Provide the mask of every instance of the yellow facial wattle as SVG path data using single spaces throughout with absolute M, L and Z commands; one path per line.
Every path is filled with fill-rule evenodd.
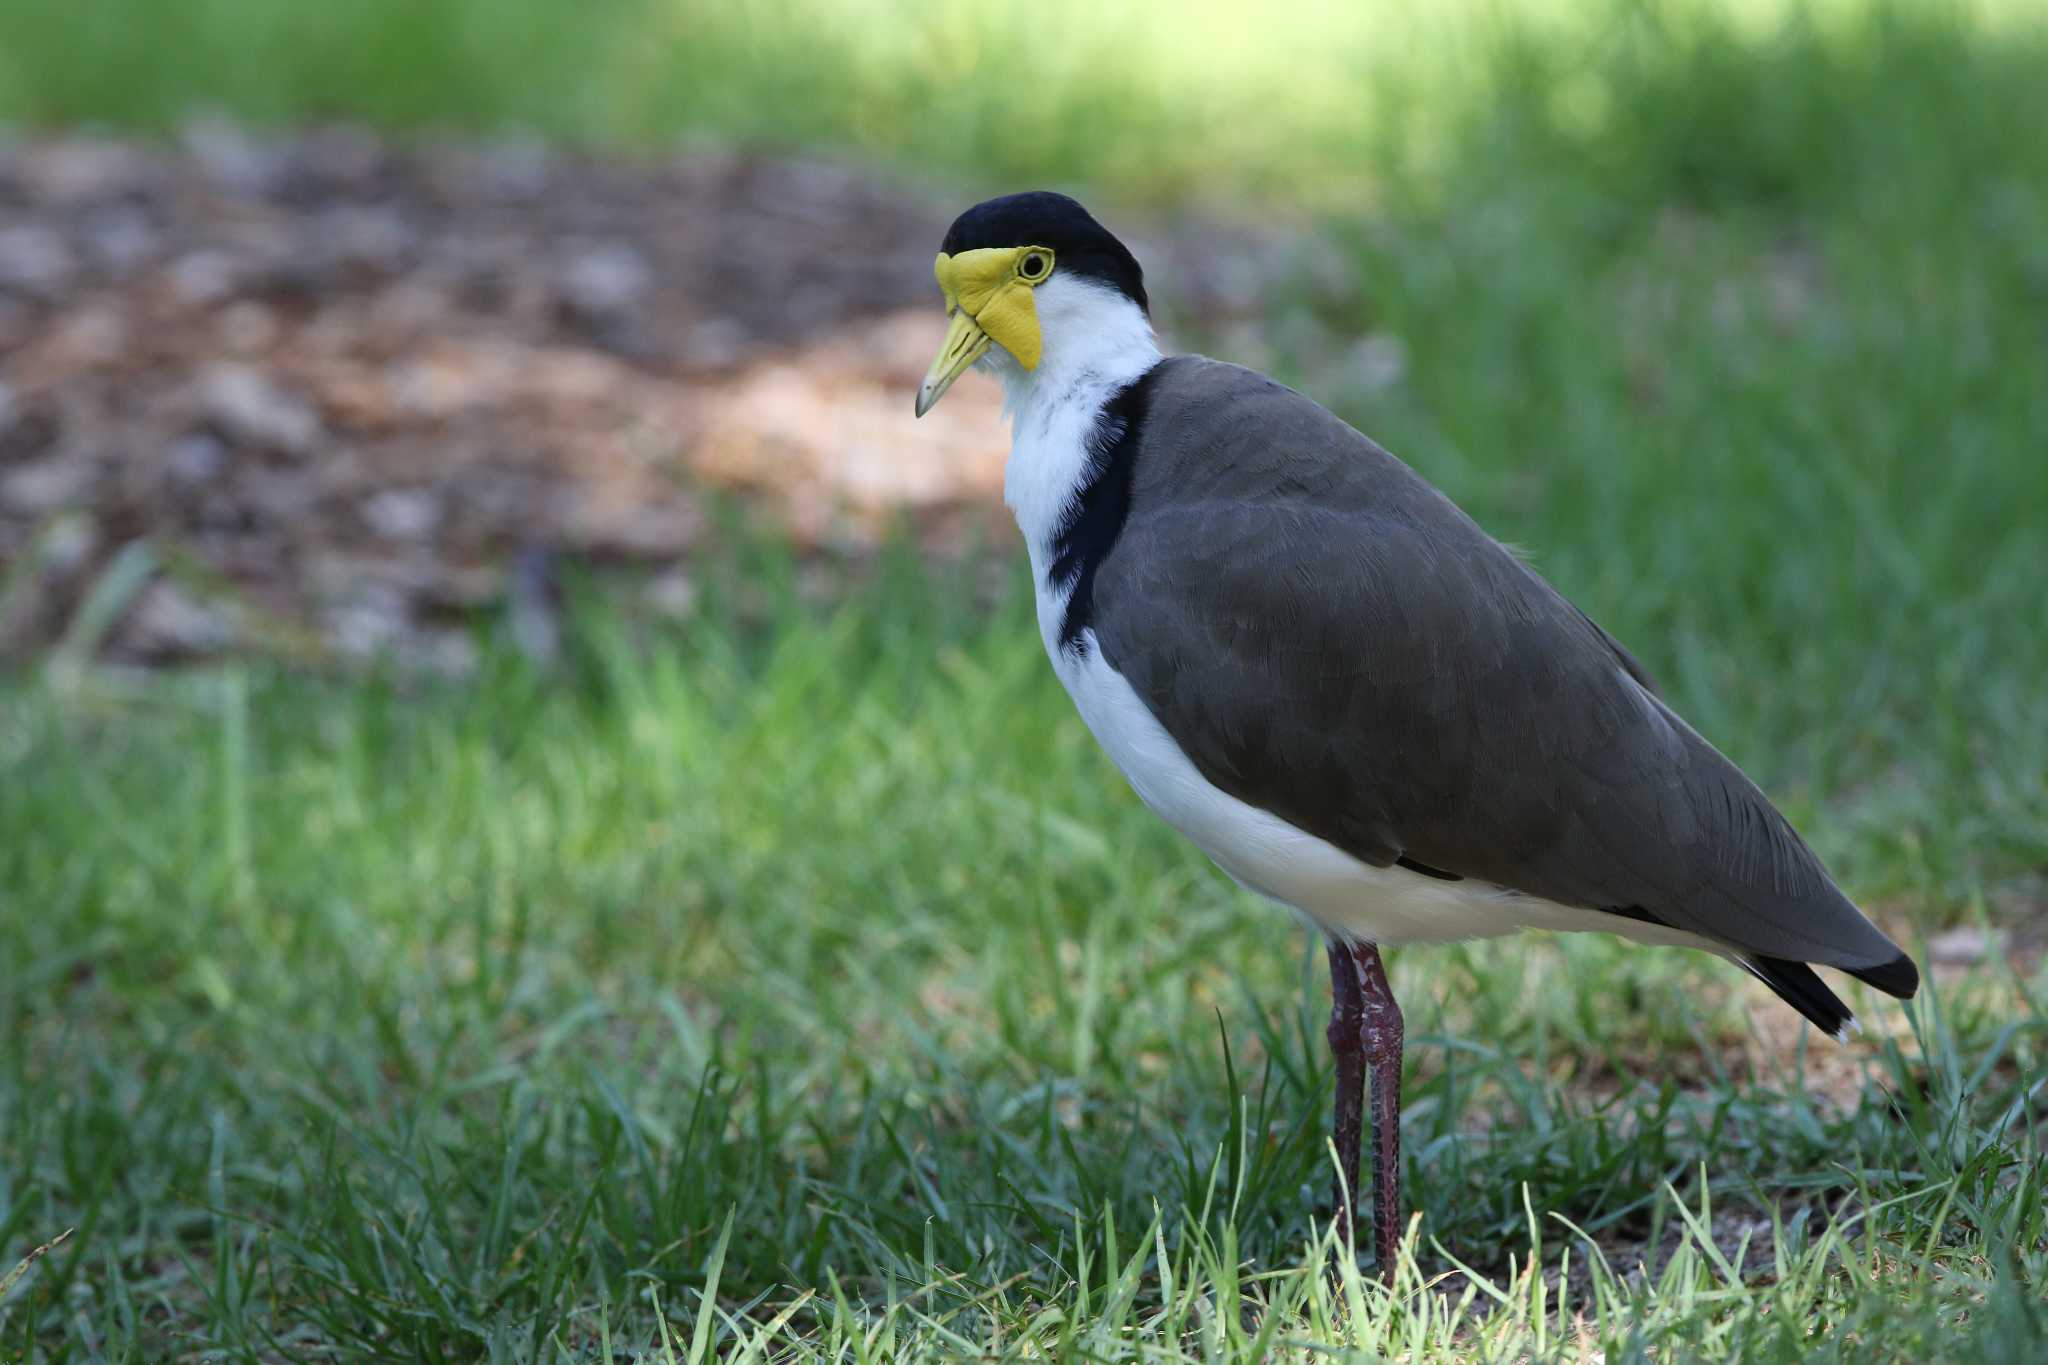
M 980 248 L 951 255 L 939 253 L 933 271 L 947 302 L 950 320 L 947 336 L 920 389 L 916 407 L 919 417 L 930 409 L 958 377 L 994 344 L 1001 345 L 1027 370 L 1035 369 L 1041 357 L 1042 342 L 1032 290 L 1052 274 L 1053 252 L 1047 247 L 1028 246 L 1011 248 Z

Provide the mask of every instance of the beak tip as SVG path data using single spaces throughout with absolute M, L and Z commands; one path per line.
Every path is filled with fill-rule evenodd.
M 914 409 L 916 416 L 921 418 L 943 398 L 958 377 L 986 353 L 992 343 L 972 314 L 957 309 L 952 312 L 946 339 L 919 389 Z

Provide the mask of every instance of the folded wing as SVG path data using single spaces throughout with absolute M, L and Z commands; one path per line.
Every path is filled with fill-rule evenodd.
M 1836 965 L 1902 995 L 1918 980 L 1910 961 L 1847 900 L 1803 841 L 1754 784 L 1654 695 L 1648 676 L 1616 642 L 1407 467 L 1310 401 L 1248 371 L 1193 359 L 1160 378 L 1139 447 L 1129 519 L 1094 577 L 1094 640 L 1209 781 L 1376 866 L 1400 862 L 1499 884 L 1559 903 L 1652 919 L 1727 945 L 1769 981 L 1770 963 Z

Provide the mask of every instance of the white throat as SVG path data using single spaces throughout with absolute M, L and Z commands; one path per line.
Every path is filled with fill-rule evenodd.
M 998 345 L 979 363 L 1002 380 L 1013 439 L 1005 477 L 1005 496 L 1029 547 L 1035 577 L 1042 582 L 1049 550 L 1088 471 L 1089 442 L 1103 403 L 1162 358 L 1148 318 L 1135 302 L 1111 288 L 1057 273 L 1034 292 L 1042 345 L 1038 368 L 1028 372 Z

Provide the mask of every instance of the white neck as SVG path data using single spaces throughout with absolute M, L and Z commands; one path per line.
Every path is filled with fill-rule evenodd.
M 1045 556 L 1088 470 L 1088 444 L 1102 403 L 1161 359 L 1149 320 L 1134 301 L 1106 286 L 1056 274 L 1033 293 L 1042 342 L 1040 364 L 1028 372 L 998 345 L 979 363 L 1001 378 L 1014 441 L 1006 469 L 1005 496 L 1027 541 L 1036 574 L 1043 574 Z

